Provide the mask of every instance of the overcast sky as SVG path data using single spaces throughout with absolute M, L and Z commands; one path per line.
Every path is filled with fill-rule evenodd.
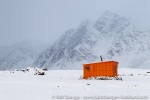
M 128 17 L 135 20 L 139 23 L 145 25 L 150 26 L 150 0 L 0 0 L 0 45 L 10 45 L 14 43 L 19 42 L 30 39 L 35 39 L 46 42 L 50 43 L 54 41 L 69 28 L 75 28 L 79 25 L 81 21 L 83 21 L 87 19 L 95 20 L 99 18 L 105 11 L 109 11 L 115 13 L 116 13 L 122 16 Z

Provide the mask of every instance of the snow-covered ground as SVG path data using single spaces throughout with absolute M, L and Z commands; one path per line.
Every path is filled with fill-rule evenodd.
M 80 76 L 84 74 L 83 73 L 82 70 L 51 70 L 46 72 L 46 75 L 42 76 L 36 75 L 34 75 L 34 71 L 26 72 L 14 71 L 14 73 L 13 73 L 9 71 L 1 71 L 0 74 L 0 100 L 103 100 L 100 98 L 105 98 L 105 100 L 137 100 L 133 98 L 139 98 L 140 95 L 142 99 L 143 100 L 150 100 L 150 73 L 146 73 L 150 71 L 150 69 L 133 69 L 121 68 L 123 69 L 119 69 L 119 74 L 123 79 L 123 81 L 117 80 L 79 80 Z M 124 98 L 128 97 L 128 99 Z

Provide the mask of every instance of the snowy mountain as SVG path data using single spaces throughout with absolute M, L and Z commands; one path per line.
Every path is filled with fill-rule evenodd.
M 19 69 L 28 67 L 32 65 L 32 64 L 41 52 L 42 51 L 46 48 L 46 45 L 38 41 L 33 40 L 33 42 L 31 39 L 30 41 L 26 41 L 19 43 L 13 45 L 9 47 L 6 47 L 0 48 L 0 70 L 4 70 Z M 5 49 L 5 54 L 4 52 Z
M 74 29 L 70 29 L 63 34 L 52 46 L 43 52 L 42 52 L 38 58 L 34 63 L 33 66 L 40 67 L 47 67 L 50 69 L 82 69 L 82 64 L 85 63 L 99 61 L 99 56 L 102 55 L 105 60 L 115 60 L 119 61 L 119 66 L 122 67 L 127 67 L 146 68 L 150 68 L 148 65 L 150 62 L 149 52 L 150 48 L 150 31 L 146 30 L 140 30 L 136 29 L 131 20 L 127 18 L 123 17 L 120 17 L 119 15 L 108 12 L 105 12 L 98 20 L 94 22 L 94 21 L 87 20 L 81 23 L 78 28 Z
M 0 47 L 0 70 L 4 70 L 17 69 L 25 68 L 32 65 L 32 67 L 46 67 L 50 69 L 82 69 L 82 64 L 92 62 L 100 61 L 99 56 L 102 55 L 105 61 L 110 60 L 115 60 L 119 62 L 119 67 L 123 67 L 144 68 L 149 68 L 150 62 L 150 29 L 139 29 L 134 25 L 130 19 L 126 18 L 110 12 L 105 12 L 98 20 L 94 21 L 87 20 L 83 22 L 75 29 L 70 29 L 65 32 L 56 42 L 46 49 L 46 45 L 40 42 L 36 41 L 25 41 L 21 43 L 16 44 L 9 47 Z
M 140 31 L 135 30 L 131 31 L 127 31 L 123 33 L 125 34 L 121 34 L 123 35 L 119 37 L 118 41 L 115 42 L 112 46 L 110 50 L 107 55 L 110 59 L 115 59 L 119 61 L 120 61 L 121 66 L 125 67 L 142 68 L 150 68 L 150 55 L 149 57 L 150 53 L 150 32 L 148 31 Z

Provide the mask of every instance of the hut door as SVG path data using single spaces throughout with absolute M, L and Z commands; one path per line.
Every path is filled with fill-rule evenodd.
M 117 68 L 118 67 L 114 66 L 114 75 L 118 74 L 117 73 Z
M 85 66 L 86 73 L 86 77 L 90 77 L 90 67 L 88 65 L 86 68 Z

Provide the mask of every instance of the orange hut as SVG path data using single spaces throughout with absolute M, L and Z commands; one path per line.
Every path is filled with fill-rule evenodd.
M 83 78 L 86 79 L 92 77 L 101 77 L 99 76 L 113 77 L 118 76 L 118 62 L 114 61 L 108 61 L 106 62 L 100 62 L 85 64 L 83 64 L 83 74 L 84 72 Z

